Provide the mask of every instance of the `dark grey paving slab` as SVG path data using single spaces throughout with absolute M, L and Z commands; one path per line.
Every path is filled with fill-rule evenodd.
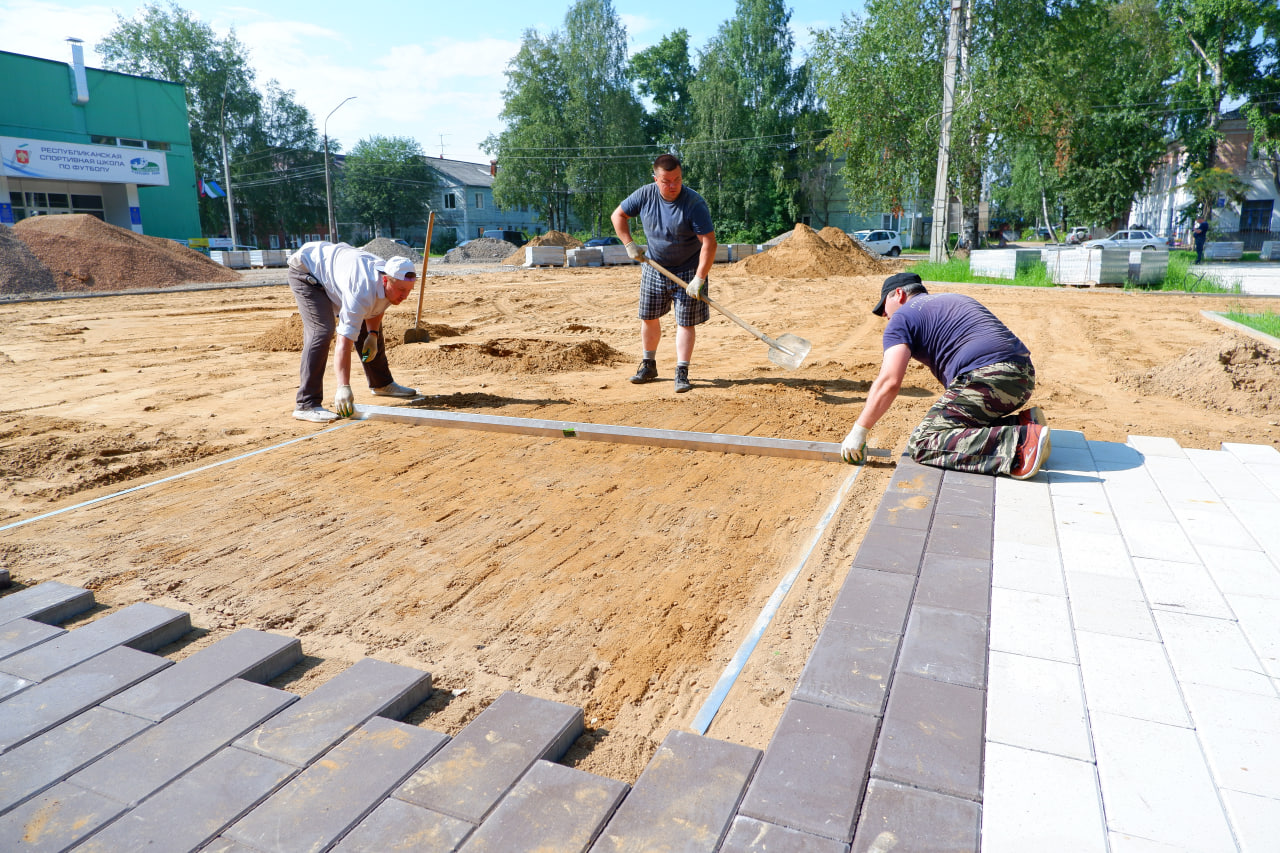
M 0 660 L 8 657 L 65 633 L 63 629 L 37 621 L 22 618 L 0 625 Z
M 351 732 L 375 716 L 398 718 L 423 701 L 431 693 L 431 676 L 426 672 L 365 657 L 322 685 L 288 709 L 240 739 L 236 745 L 304 768 Z
M 804 833 L 774 824 L 766 823 L 740 815 L 734 819 L 729 833 L 718 853 L 849 853 L 849 844 Z
M 599 853 L 639 853 L 643 851 L 665 851 L 669 853 L 701 853 L 715 850 L 727 832 L 743 793 L 760 759 L 758 750 L 681 731 L 672 731 L 666 737 L 591 849 Z
M 927 530 L 936 508 L 937 483 L 932 483 L 922 488 L 908 480 L 895 479 L 886 490 L 873 517 L 873 524 L 879 525 L 893 529 L 904 529 Z
M 149 721 L 101 708 L 92 708 L 0 756 L 0 813 L 5 812 L 30 797 L 53 785 L 149 727 Z
M 217 838 L 200 852 L 202 853 L 260 853 L 229 839 Z
M 930 531 L 928 551 L 933 554 L 968 557 L 990 561 L 992 557 L 993 543 L 993 523 L 987 519 L 977 519 L 962 515 L 945 515 L 939 512 L 934 518 Z
M 912 491 L 918 493 L 936 494 L 946 472 L 941 469 L 920 464 L 911 459 L 908 454 L 904 453 L 899 457 L 894 474 L 890 484 L 890 489 L 901 491 Z
M 905 574 L 913 576 L 918 574 L 926 543 L 926 531 L 906 528 L 894 528 L 873 524 L 866 533 L 853 562 L 853 567 Z
M 231 747 L 220 751 L 76 848 L 77 853 L 117 853 L 121 851 L 154 850 L 188 851 L 198 849 L 298 771 L 295 767 L 257 754 Z
M 126 807 L 96 793 L 84 790 L 65 782 L 0 817 L 0 850 L 27 853 L 61 853 L 125 811 Z
M 792 694 L 792 698 L 830 707 L 856 711 L 874 716 L 882 713 L 902 635 L 861 626 L 829 620 L 820 635 Z
M 969 517 L 978 520 L 990 521 L 994 516 L 994 490 L 989 483 L 995 479 L 991 477 L 979 477 L 988 483 L 984 484 L 970 482 L 962 483 L 945 478 L 939 491 L 937 502 L 937 515 Z
M 34 684 L 33 682 L 0 672 L 0 701 L 3 701 Z
M 108 699 L 104 706 L 156 721 L 162 720 L 221 685 L 234 678 L 261 683 L 275 677 L 301 659 L 301 644 L 298 639 L 244 628 L 178 662 L 173 666 Z
M 54 581 L 49 581 L 0 597 L 0 625 L 21 617 L 52 624 L 59 624 L 93 607 L 95 603 L 94 595 L 91 591 Z
M 918 583 L 914 604 L 968 611 L 985 615 L 990 613 L 992 564 L 991 560 L 935 553 L 926 550 Z
M 986 685 L 987 671 L 988 617 L 974 613 L 917 605 L 912 610 L 898 665 L 898 670 L 930 679 L 980 688 Z
M 289 693 L 249 682 L 235 680 L 219 688 L 200 701 L 155 725 L 123 746 L 70 777 L 72 783 L 128 804 L 135 804 L 177 778 L 243 733 L 295 701 L 297 697 Z
M 977 801 L 980 793 L 985 692 L 974 688 L 921 678 L 904 672 L 898 672 L 894 679 L 872 767 L 872 776 Z
M 518 850 L 553 850 L 559 853 L 580 853 L 588 848 L 627 792 L 627 784 L 544 761 L 537 761 L 461 849 L 466 853 L 507 853 Z
M 943 470 L 942 475 L 943 486 L 963 487 L 988 490 L 994 493 L 997 478 L 989 475 L 950 470 Z
M 333 848 L 334 853 L 368 853 L 373 850 L 382 853 L 450 853 L 458 848 L 475 828 L 474 824 L 393 798 L 386 800 Z
M 505 692 L 469 724 L 402 786 L 395 793 L 395 797 L 477 825 L 538 759 L 557 760 L 582 732 L 582 709 L 565 704 L 512 692 Z
M 7 589 L 12 583 L 9 571 L 8 569 L 0 569 L 0 589 Z
M 979 849 L 980 808 L 976 802 L 900 785 L 880 779 L 871 779 L 853 843 L 854 853 L 883 853 L 890 850 L 925 850 L 940 853 L 970 853 Z
M 873 629 L 900 634 L 905 628 L 906 619 L 916 581 L 912 576 L 889 572 L 854 567 L 850 569 L 828 617 L 828 623 L 835 621 L 861 625 Z
M 374 717 L 226 831 L 221 836 L 269 853 L 324 850 L 362 820 L 398 785 L 448 740 L 446 735 L 384 718 Z
M 117 647 L 75 666 L 0 703 L 0 752 L 6 751 L 73 717 L 110 696 L 170 665 L 170 660 L 124 647 Z
M 189 614 L 143 602 L 128 606 L 25 651 L 0 661 L 0 671 L 35 681 L 41 681 L 117 646 L 125 646 L 143 651 L 151 651 L 178 639 L 190 630 Z
M 845 843 L 851 840 L 875 742 L 878 719 L 874 716 L 792 700 L 787 706 L 739 810 L 739 814 Z

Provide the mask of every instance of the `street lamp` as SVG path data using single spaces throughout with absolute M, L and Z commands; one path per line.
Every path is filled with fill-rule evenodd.
M 332 202 L 329 150 L 327 132 L 327 121 L 340 107 L 357 96 L 350 96 L 334 108 L 327 116 L 323 124 L 325 169 L 326 195 L 328 220 L 329 238 L 331 242 L 337 242 L 336 225 Z

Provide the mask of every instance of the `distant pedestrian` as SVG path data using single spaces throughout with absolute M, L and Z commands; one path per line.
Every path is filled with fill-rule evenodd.
M 611 215 L 611 221 L 629 256 L 642 264 L 639 315 L 641 322 L 642 359 L 636 374 L 629 379 L 633 383 L 645 383 L 657 378 L 656 352 L 661 336 L 660 318 L 674 308 L 677 327 L 675 344 L 677 360 L 674 383 L 675 392 L 682 393 L 693 389 L 687 375 L 696 337 L 696 326 L 709 320 L 709 304 L 702 298 L 707 294 L 709 272 L 714 261 L 717 243 L 708 204 L 698 193 L 682 184 L 682 167 L 679 159 L 669 153 L 657 157 L 653 164 L 654 183 L 643 186 L 624 199 Z M 632 240 L 628 219 L 640 216 L 648 246 L 641 247 Z M 656 262 L 688 284 L 686 288 L 677 287 L 645 262 L 647 253 Z
M 1201 263 L 1203 259 L 1203 252 L 1209 229 L 1206 219 L 1202 214 L 1197 220 L 1193 233 L 1194 246 L 1196 254 L 1195 264 Z
M 373 395 L 406 398 L 417 396 L 417 390 L 400 385 L 393 380 L 382 341 L 382 317 L 389 306 L 401 304 L 411 292 L 417 277 L 413 261 L 400 255 L 386 260 L 345 243 L 307 242 L 290 257 L 288 279 L 305 330 L 294 418 L 321 424 L 354 414 L 354 399 L 350 384 L 350 357 L 353 350 L 358 351 Z M 333 411 L 323 408 L 323 380 L 328 349 L 337 332 L 333 363 L 338 384 Z

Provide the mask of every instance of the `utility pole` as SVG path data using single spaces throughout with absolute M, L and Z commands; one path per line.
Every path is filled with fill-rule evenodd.
M 350 96 L 336 106 L 326 117 L 323 127 L 326 194 L 328 225 L 328 237 L 330 242 L 338 242 L 336 223 L 332 202 L 329 147 L 327 133 L 327 121 L 340 107 L 357 96 Z
M 233 249 L 239 245 L 234 209 L 232 189 L 229 173 L 229 162 L 227 150 L 225 130 L 225 110 L 226 88 L 224 88 L 221 111 L 221 138 L 224 172 L 225 193 L 227 204 L 230 235 Z
M 947 218 L 949 195 L 948 186 L 949 154 L 952 118 L 960 36 L 960 28 L 964 5 L 963 0 L 951 0 L 950 18 L 944 71 L 943 103 L 941 117 L 939 150 L 933 206 L 933 221 L 930 248 L 930 262 L 943 263 L 947 258 L 946 242 L 948 237 Z

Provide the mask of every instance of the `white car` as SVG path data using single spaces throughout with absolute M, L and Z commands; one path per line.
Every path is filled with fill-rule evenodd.
M 891 257 L 898 257 L 902 251 L 901 239 L 898 232 L 890 230 L 860 230 L 850 235 L 869 250 Z
M 1149 231 L 1141 230 L 1119 231 L 1105 238 L 1088 240 L 1083 243 L 1083 248 L 1140 250 L 1147 251 L 1154 251 L 1163 246 L 1164 241 Z

